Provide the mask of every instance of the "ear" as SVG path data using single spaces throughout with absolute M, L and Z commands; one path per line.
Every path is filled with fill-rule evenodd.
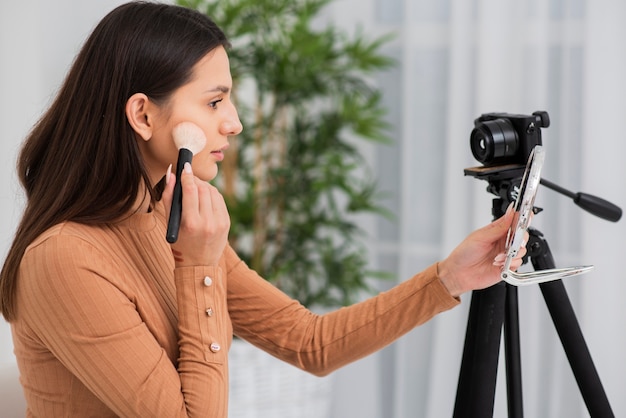
M 143 140 L 148 141 L 152 136 L 152 131 L 153 127 L 152 120 L 153 115 L 151 111 L 153 106 L 148 97 L 143 93 L 134 93 L 127 101 L 125 111 L 128 120 L 131 126 L 134 130 Z

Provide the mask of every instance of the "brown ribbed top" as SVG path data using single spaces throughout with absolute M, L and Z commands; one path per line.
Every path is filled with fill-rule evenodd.
M 95 227 L 69 223 L 57 225 L 40 236 L 27 250 L 22 260 L 18 285 L 18 315 L 12 326 L 13 340 L 28 407 L 28 416 L 47 417 L 226 417 L 228 409 L 228 370 L 227 353 L 234 333 L 270 353 L 302 369 L 321 375 L 378 350 L 436 314 L 458 304 L 459 300 L 450 296 L 436 275 L 436 264 L 392 289 L 355 305 L 323 315 L 316 315 L 285 295 L 246 266 L 228 246 L 218 266 L 175 268 L 169 244 L 165 240 L 166 223 L 163 208 L 159 205 L 152 213 L 135 215 L 123 222 L 109 227 Z

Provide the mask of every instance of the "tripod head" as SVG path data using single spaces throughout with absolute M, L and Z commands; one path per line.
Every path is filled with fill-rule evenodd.
M 488 182 L 487 191 L 497 196 L 493 203 L 492 213 L 495 219 L 502 216 L 509 204 L 517 200 L 526 163 L 534 147 L 542 144 L 541 127 L 548 127 L 550 123 L 548 112 L 543 111 L 537 111 L 530 115 L 524 115 L 504 113 L 488 113 L 482 115 L 474 121 L 475 126 L 470 136 L 470 146 L 474 156 L 484 166 L 465 168 L 465 174 Z M 573 199 L 574 203 L 586 211 L 605 220 L 616 222 L 621 218 L 622 212 L 621 208 L 606 200 L 583 192 L 574 193 L 541 177 L 540 184 Z M 540 212 L 541 208 L 535 208 L 535 213 Z
M 488 181 L 487 192 L 499 197 L 494 199 L 492 213 L 495 219 L 503 215 L 509 204 L 517 199 L 525 167 L 520 165 L 509 165 L 493 167 L 471 167 L 464 170 L 465 175 Z M 622 208 L 602 198 L 583 192 L 573 192 L 546 179 L 541 177 L 540 184 L 565 196 L 570 197 L 577 206 L 593 215 L 605 220 L 613 222 L 620 221 L 622 214 Z M 535 213 L 539 213 L 543 209 L 535 207 Z
M 511 164 L 510 165 L 491 167 L 471 167 L 464 170 L 465 175 L 471 176 L 488 182 L 487 191 L 498 197 L 493 199 L 492 214 L 495 220 L 503 215 L 511 202 L 515 202 L 519 194 L 522 180 L 525 169 L 525 165 Z

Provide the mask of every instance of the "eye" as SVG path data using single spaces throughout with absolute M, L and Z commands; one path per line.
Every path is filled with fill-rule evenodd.
M 217 108 L 217 104 L 222 101 L 224 100 L 222 99 L 217 99 L 219 100 L 212 101 L 208 104 L 209 106 L 210 107 L 214 109 Z

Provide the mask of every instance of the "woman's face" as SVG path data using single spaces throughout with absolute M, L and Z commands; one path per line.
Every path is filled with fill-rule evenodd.
M 176 90 L 166 104 L 158 108 L 152 121 L 152 137 L 145 141 L 140 140 L 140 148 L 147 168 L 154 183 L 162 178 L 171 163 L 175 168 L 178 155 L 178 150 L 174 142 L 172 134 L 173 128 L 182 121 L 193 122 L 201 128 L 206 137 L 206 144 L 203 150 L 194 155 L 192 163 L 194 174 L 201 179 L 208 181 L 214 178 L 218 171 L 217 163 L 223 160 L 225 150 L 229 147 L 228 136 L 236 135 L 243 130 L 235 107 L 231 100 L 232 80 L 227 53 L 222 46 L 210 52 L 195 65 L 191 81 Z

